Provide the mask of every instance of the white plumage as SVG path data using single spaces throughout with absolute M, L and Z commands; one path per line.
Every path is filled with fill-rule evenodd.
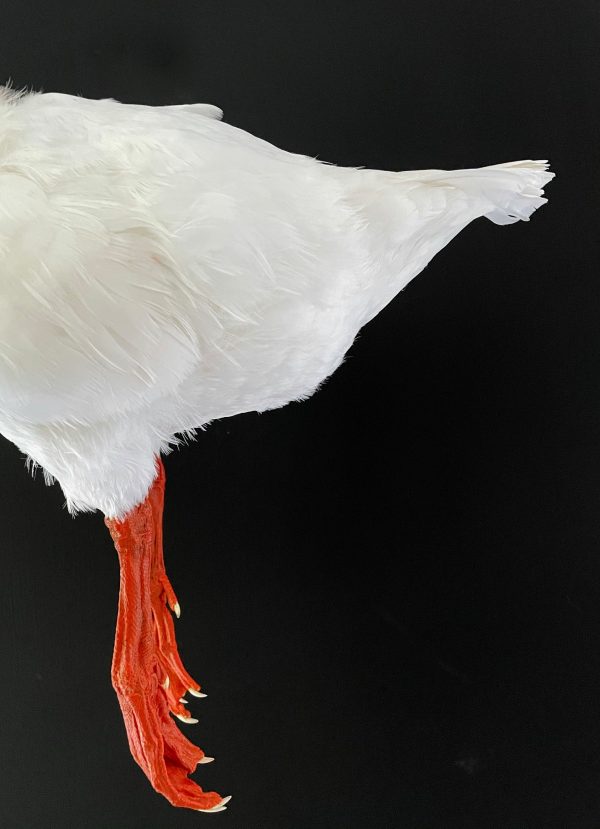
M 0 87 L 0 431 L 61 484 L 70 512 L 99 509 L 108 517 L 121 518 L 145 497 L 156 474 L 155 456 L 213 419 L 253 410 L 264 411 L 310 395 L 337 368 L 360 328 L 382 309 L 467 224 L 482 215 L 501 225 L 524 219 L 545 202 L 542 188 L 553 177 L 544 161 L 522 161 L 474 169 L 389 172 L 340 168 L 282 150 L 220 121 L 221 111 L 208 105 L 151 108 L 57 94 L 20 94 Z

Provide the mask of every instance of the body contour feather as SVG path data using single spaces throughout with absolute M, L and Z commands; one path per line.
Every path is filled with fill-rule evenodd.
M 461 229 L 482 215 L 501 225 L 529 217 L 545 200 L 542 187 L 553 177 L 544 161 L 521 161 L 468 170 L 388 172 L 338 167 L 282 150 L 221 121 L 218 108 L 207 105 L 149 107 L 49 93 L 18 94 L 0 88 L 0 431 L 61 484 L 70 512 L 99 509 L 110 518 L 120 518 L 144 499 L 156 474 L 155 457 L 216 418 L 275 408 L 310 395 L 339 366 L 360 328 L 381 310 Z

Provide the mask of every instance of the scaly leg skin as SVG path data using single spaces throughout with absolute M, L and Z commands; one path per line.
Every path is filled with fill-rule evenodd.
M 179 604 L 165 572 L 162 543 L 162 518 L 164 498 L 165 473 L 162 461 L 157 458 L 157 475 L 145 500 L 131 511 L 123 520 L 105 519 L 120 560 L 120 587 L 117 626 L 112 666 L 112 680 L 123 715 L 131 753 L 156 790 L 175 806 L 204 811 L 223 811 L 228 800 L 215 792 L 205 792 L 187 776 L 199 765 L 213 760 L 181 734 L 170 715 L 170 711 L 186 723 L 198 722 L 189 716 L 182 700 L 185 692 L 201 697 L 200 687 L 184 669 L 177 650 L 173 621 L 166 604 L 179 616 Z

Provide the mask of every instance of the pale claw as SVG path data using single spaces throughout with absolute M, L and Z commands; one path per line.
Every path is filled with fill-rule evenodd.
M 199 809 L 198 811 L 206 812 L 209 813 L 214 812 L 218 812 L 226 810 L 226 805 L 230 801 L 232 796 L 228 796 L 223 798 L 221 802 L 211 808 L 207 809 Z
M 198 698 L 206 698 L 207 694 L 195 690 L 191 688 L 188 688 L 188 692 L 192 695 Z
M 215 757 L 206 756 L 206 754 L 203 758 L 198 761 L 198 764 L 206 764 L 214 761 Z
M 188 724 L 196 724 L 200 721 L 199 720 L 192 717 L 185 717 L 184 715 L 180 714 L 176 714 L 177 718 L 184 722 Z

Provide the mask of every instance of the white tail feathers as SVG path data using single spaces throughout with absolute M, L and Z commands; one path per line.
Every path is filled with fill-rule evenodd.
M 543 187 L 554 178 L 555 174 L 548 171 L 548 162 L 544 160 L 533 161 L 527 160 L 486 167 L 482 169 L 493 171 L 494 179 L 487 194 L 494 205 L 494 209 L 484 216 L 491 221 L 499 225 L 511 224 L 519 220 L 528 221 L 533 212 L 549 200 L 543 197 Z
M 527 221 L 533 212 L 548 201 L 543 195 L 543 186 L 554 178 L 554 173 L 548 171 L 548 160 L 522 160 L 477 168 L 444 171 L 443 180 L 465 192 L 482 207 L 480 215 L 499 225 L 511 224 L 520 220 Z M 440 171 L 435 171 L 438 176 Z
M 477 179 L 479 194 L 492 205 L 492 209 L 482 214 L 491 221 L 500 225 L 512 224 L 520 220 L 528 221 L 533 212 L 549 200 L 543 197 L 543 187 L 554 178 L 554 173 L 548 171 L 548 160 L 523 160 L 479 168 Z

